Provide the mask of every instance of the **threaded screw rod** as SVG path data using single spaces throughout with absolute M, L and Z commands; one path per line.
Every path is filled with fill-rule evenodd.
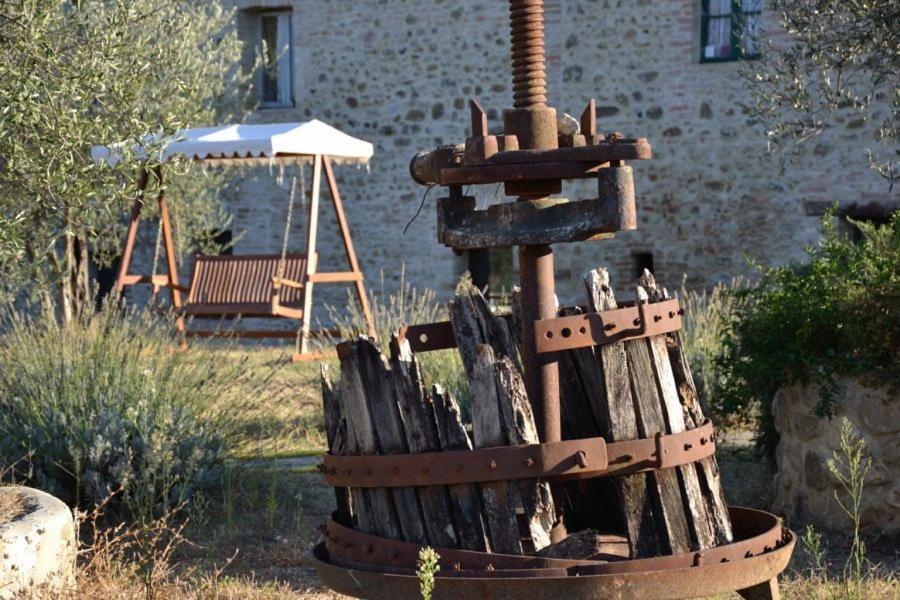
M 514 108 L 546 106 L 546 83 L 543 14 L 543 0 L 510 0 L 509 5 L 511 40 L 511 52 L 513 76 Z

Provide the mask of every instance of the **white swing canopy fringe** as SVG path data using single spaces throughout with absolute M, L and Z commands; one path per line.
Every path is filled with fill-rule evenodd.
M 372 143 L 348 135 L 316 118 L 306 122 L 250 125 L 238 124 L 193 128 L 180 130 L 157 148 L 153 148 L 153 136 L 149 136 L 147 145 L 151 152 L 161 152 L 161 161 L 188 160 L 224 166 L 232 165 L 256 165 L 291 164 L 308 161 L 315 155 L 330 156 L 334 162 L 346 163 L 367 163 L 374 151 Z M 91 154 L 93 162 L 114 165 L 121 161 L 123 153 L 121 145 L 91 147 Z M 149 150 L 139 146 L 134 151 L 138 157 L 144 158 Z

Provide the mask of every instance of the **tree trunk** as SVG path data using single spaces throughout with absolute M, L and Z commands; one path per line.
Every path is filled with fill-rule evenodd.
M 59 312 L 64 323 L 69 323 L 85 313 L 91 305 L 90 283 L 89 276 L 89 247 L 86 234 L 82 229 L 75 233 L 73 226 L 64 236 L 64 257 L 61 276 L 59 283 Z

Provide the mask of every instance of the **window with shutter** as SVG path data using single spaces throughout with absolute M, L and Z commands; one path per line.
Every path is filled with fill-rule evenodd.
M 261 108 L 281 108 L 293 106 L 292 82 L 292 44 L 290 12 L 285 11 L 259 13 L 258 18 L 260 51 L 264 60 L 258 76 L 258 89 Z
M 762 0 L 702 0 L 701 37 L 701 62 L 720 62 L 754 58 L 758 56 L 755 40 L 759 30 Z

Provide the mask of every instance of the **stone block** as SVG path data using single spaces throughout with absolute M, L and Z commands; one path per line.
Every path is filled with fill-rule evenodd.
M 77 596 L 75 592 L 75 563 L 77 550 L 76 531 L 72 513 L 63 502 L 47 493 L 27 487 L 10 486 L 0 488 L 0 494 L 17 494 L 21 496 L 24 508 L 7 523 L 0 523 L 0 600 L 11 600 L 15 598 L 73 598 Z
M 778 391 L 772 405 L 775 426 L 781 437 L 776 450 L 775 511 L 801 518 L 824 530 L 845 530 L 852 525 L 834 498 L 834 493 L 843 494 L 838 481 L 829 471 L 827 463 L 839 446 L 842 418 L 849 419 L 857 433 L 866 443 L 866 452 L 871 458 L 871 467 L 864 483 L 861 520 L 865 527 L 889 534 L 900 534 L 900 483 L 896 475 L 896 465 L 900 463 L 900 418 L 896 413 L 898 401 L 889 388 L 869 388 L 849 379 L 841 382 L 835 417 L 823 420 L 812 415 L 812 411 L 819 398 L 817 386 L 791 386 Z

